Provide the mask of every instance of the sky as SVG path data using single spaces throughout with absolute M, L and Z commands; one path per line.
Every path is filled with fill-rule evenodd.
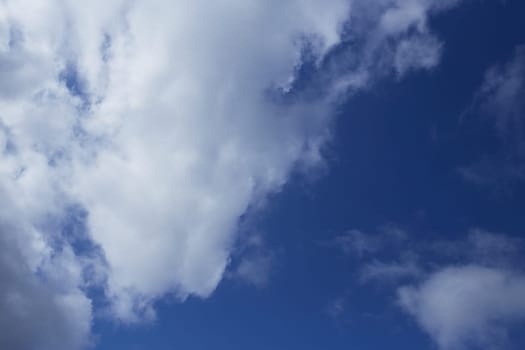
M 220 0 L 203 3 L 186 0 L 94 0 L 84 4 L 71 0 L 2 0 L 0 12 L 0 349 L 16 350 L 321 349 L 515 350 L 525 348 L 525 39 L 525 2 L 518 0 Z

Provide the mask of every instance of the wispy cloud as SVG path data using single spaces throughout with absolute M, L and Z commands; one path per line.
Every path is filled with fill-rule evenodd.
M 247 235 L 242 239 L 235 250 L 232 254 L 232 261 L 227 272 L 228 277 L 239 280 L 258 288 L 263 288 L 267 286 L 275 269 L 278 264 L 278 258 L 279 254 L 278 250 L 274 246 L 271 250 L 264 241 L 263 237 L 258 234 Z
M 467 180 L 478 185 L 503 188 L 516 181 L 522 181 L 525 177 L 525 63 L 525 47 L 519 45 L 515 50 L 513 57 L 506 63 L 492 67 L 486 72 L 483 84 L 477 92 L 471 105 L 465 114 L 469 119 L 468 125 L 488 123 L 499 141 L 499 145 L 494 148 L 496 152 L 479 155 L 479 159 L 466 166 L 460 168 L 460 174 Z
M 360 277 L 362 282 L 368 282 L 375 281 L 379 282 L 398 283 L 404 280 L 409 279 L 409 280 L 420 277 L 424 272 L 417 262 L 411 259 L 407 259 L 402 261 L 390 262 L 386 262 L 375 260 L 369 263 L 365 263 L 360 272 Z
M 347 255 L 353 255 L 359 258 L 369 257 L 377 253 L 393 247 L 398 247 L 407 241 L 408 237 L 405 230 L 392 224 L 380 226 L 375 232 L 366 232 L 356 229 L 352 229 L 337 237 L 332 240 L 329 245 L 337 248 Z

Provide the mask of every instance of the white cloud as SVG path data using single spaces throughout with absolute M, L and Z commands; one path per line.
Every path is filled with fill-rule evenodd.
M 420 55 L 411 56 L 399 51 L 407 45 L 416 50 L 419 38 L 431 36 L 425 19 L 440 8 L 439 1 L 380 1 L 369 11 L 367 1 L 330 0 L 246 1 L 224 0 L 202 4 L 191 1 L 143 1 L 97 0 L 81 5 L 75 1 L 16 1 L 0 2 L 0 70 L 5 78 L 0 83 L 0 183 L 2 207 L 14 211 L 1 217 L 3 226 L 10 222 L 9 236 L 31 235 L 31 240 L 21 240 L 20 264 L 28 263 L 31 278 L 43 272 L 45 279 L 31 284 L 31 291 L 42 283 L 50 292 L 47 306 L 58 313 L 78 316 L 66 324 L 75 328 L 73 341 L 55 346 L 73 350 L 81 346 L 80 339 L 89 333 L 91 311 L 82 286 L 103 283 L 113 308 L 113 316 L 125 322 L 154 317 L 153 302 L 168 293 L 183 298 L 189 295 L 207 297 L 218 285 L 228 264 L 239 217 L 271 193 L 281 190 L 293 168 L 311 169 L 322 162 L 322 148 L 330 134 L 330 120 L 337 96 L 355 88 L 369 86 L 373 78 L 392 72 L 404 73 L 416 68 L 428 68 L 437 63 L 426 40 Z M 70 239 L 60 223 L 68 220 L 67 207 L 78 205 L 87 212 L 85 233 L 100 249 L 104 257 L 88 259 L 98 277 L 95 282 L 85 275 L 85 257 L 68 244 Z M 293 79 L 301 62 L 306 39 L 317 64 L 316 80 L 324 87 L 318 98 L 303 98 Z M 362 48 L 347 47 L 336 65 L 324 61 L 341 41 L 340 35 L 350 12 L 351 34 L 362 39 Z M 295 97 L 279 96 L 279 86 L 288 91 L 298 91 Z
M 275 263 L 275 259 L 273 255 L 268 253 L 256 253 L 243 258 L 242 258 L 234 273 L 235 276 L 257 287 L 265 287 L 269 281 L 271 271 Z
M 382 248 L 382 244 L 381 240 L 377 237 L 372 236 L 359 230 L 353 229 L 345 233 L 344 235 L 336 237 L 334 243 L 346 254 L 354 254 L 360 257 L 368 254 L 373 253 Z
M 349 230 L 345 234 L 335 238 L 332 243 L 342 250 L 344 254 L 354 255 L 360 258 L 369 256 L 393 247 L 399 248 L 407 239 L 407 233 L 402 229 L 389 223 L 378 228 L 377 232 L 372 233 L 368 232 L 364 232 L 356 229 Z
M 373 261 L 364 265 L 360 273 L 360 278 L 362 282 L 368 282 L 372 281 L 383 282 L 393 282 L 398 283 L 403 280 L 416 278 L 421 276 L 423 272 L 420 266 L 415 261 L 411 260 L 396 262 L 390 262 L 386 263 L 378 260 L 373 260 Z
M 88 345 L 91 328 L 92 307 L 91 302 L 85 295 L 82 286 L 81 276 L 84 268 L 82 261 L 77 260 L 68 244 L 54 250 L 46 244 L 40 234 L 24 223 L 16 209 L 3 207 L 0 217 L 0 349 L 40 349 L 44 350 L 65 349 L 76 349 Z M 6 192 L 0 187 L 1 198 L 6 199 Z
M 500 134 L 504 138 L 514 138 L 514 133 L 520 131 L 524 122 L 525 104 L 523 97 L 525 94 L 525 46 L 518 46 L 515 50 L 513 57 L 506 64 L 493 66 L 486 72 L 484 81 L 476 97 L 477 101 L 485 111 L 489 113 Z
M 477 160 L 466 166 L 461 167 L 459 171 L 464 179 L 478 185 L 502 187 L 525 178 L 525 136 L 523 131 L 525 126 L 525 46 L 517 46 L 511 60 L 503 64 L 496 65 L 487 70 L 482 84 L 475 96 L 472 104 L 466 112 L 466 116 L 475 116 L 478 128 L 484 122 L 488 122 L 490 127 L 497 136 L 500 142 L 494 146 L 492 153 L 479 155 Z
M 336 319 L 337 318 L 341 316 L 344 312 L 345 311 L 346 301 L 345 297 L 340 297 L 335 299 L 328 304 L 325 309 L 326 314 L 331 317 Z
M 78 202 L 87 210 L 89 235 L 101 247 L 107 261 L 108 294 L 114 302 L 117 318 L 134 321 L 143 313 L 151 315 L 151 302 L 166 293 L 207 296 L 215 289 L 227 264 L 238 218 L 259 198 L 280 189 L 294 165 L 300 163 L 313 165 L 319 161 L 319 150 L 327 134 L 329 108 L 321 103 L 288 106 L 271 103 L 265 96 L 266 91 L 289 77 L 299 63 L 301 47 L 297 44 L 299 37 L 313 35 L 318 38 L 317 55 L 321 55 L 339 40 L 339 27 L 349 11 L 347 1 L 335 0 L 328 2 L 303 1 L 246 3 L 228 0 L 202 6 L 186 0 L 175 3 L 162 1 L 127 4 L 117 1 L 93 2 L 86 8 L 70 3 L 51 2 L 42 7 L 30 2 L 8 2 L 3 5 L 5 42 L 2 67 L 15 75 L 10 84 L 5 84 L 1 100 L 5 147 L 10 143 L 15 151 L 5 153 L 5 183 L 23 207 L 19 220 L 34 226 L 45 217 L 60 215 L 62 201 Z M 22 64 L 32 58 L 38 65 Z M 34 67 L 35 71 L 25 72 L 25 66 Z M 71 95 L 65 87 L 74 84 Z
M 439 61 L 441 53 L 441 44 L 435 37 L 427 35 L 422 35 L 406 39 L 400 42 L 396 50 L 395 57 L 395 65 L 396 71 L 399 76 L 403 76 L 409 70 L 425 68 L 428 69 L 433 68 Z
M 441 349 L 446 350 L 467 349 L 471 348 L 498 349 L 504 348 L 509 344 L 507 334 L 516 326 L 525 321 L 525 303 L 521 295 L 525 294 L 525 278 L 522 254 L 524 246 L 521 239 L 498 233 L 493 233 L 478 228 L 470 230 L 464 239 L 436 242 L 426 242 L 430 248 L 419 247 L 420 256 L 425 256 L 424 264 L 414 265 L 420 272 L 414 276 L 416 281 L 402 282 L 404 286 L 398 288 L 398 300 L 401 307 L 415 319 L 422 329 L 426 331 Z
M 262 288 L 267 286 L 278 262 L 278 252 L 275 248 L 270 249 L 264 241 L 262 236 L 258 234 L 251 234 L 245 233 L 242 239 L 238 240 L 237 244 L 233 252 L 231 253 L 232 261 L 225 276 L 244 282 L 257 288 Z
M 288 77 L 298 63 L 300 48 L 293 43 L 302 35 L 315 34 L 322 39 L 324 51 L 337 40 L 338 25 L 346 18 L 347 8 L 345 2 L 337 0 L 323 5 L 317 2 L 260 3 L 248 5 L 238 2 L 207 4 L 205 9 L 190 2 L 172 6 L 170 12 L 163 8 L 167 4 L 139 3 L 128 13 L 126 33 L 112 38 L 107 91 L 102 102 L 95 107 L 86 125 L 88 131 L 108 140 L 112 146 L 87 161 L 79 161 L 75 164 L 73 193 L 89 210 L 90 229 L 94 238 L 103 248 L 110 267 L 109 288 L 117 304 L 127 297 L 152 300 L 172 291 L 183 298 L 190 294 L 206 297 L 216 288 L 227 265 L 238 218 L 258 199 L 281 188 L 293 166 L 299 162 L 314 164 L 318 161 L 317 154 L 327 131 L 329 109 L 324 104 L 285 106 L 270 103 L 265 97 L 265 91 Z M 122 319 L 134 316 L 122 313 Z M 109 126 L 107 116 L 112 116 Z
M 525 320 L 525 275 L 505 270 L 474 265 L 446 268 L 431 275 L 418 286 L 404 287 L 399 290 L 399 301 L 402 307 L 413 316 L 423 329 L 434 339 L 441 349 L 447 350 L 458 349 L 466 349 L 474 346 L 489 349 L 500 349 L 505 344 L 507 331 L 512 325 L 516 325 Z
M 525 322 L 525 281 L 523 252 L 525 247 L 522 239 L 499 233 L 495 233 L 477 228 L 470 229 L 465 236 L 452 240 L 436 240 L 420 235 L 416 237 L 390 224 L 374 234 L 367 234 L 354 229 L 335 241 L 344 252 L 358 257 L 357 271 L 360 283 L 381 283 L 380 288 L 387 293 L 396 292 L 398 305 L 416 321 L 419 326 L 429 335 L 442 350 L 479 349 L 501 349 L 510 344 L 512 331 Z

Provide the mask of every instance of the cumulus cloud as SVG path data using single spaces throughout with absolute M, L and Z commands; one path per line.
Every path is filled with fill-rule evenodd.
M 228 266 L 239 218 L 285 184 L 294 168 L 311 169 L 323 162 L 322 149 L 330 135 L 331 117 L 340 97 L 359 88 L 369 87 L 375 79 L 391 73 L 401 75 L 418 68 L 430 68 L 438 62 L 441 44 L 427 26 L 428 17 L 453 5 L 458 1 L 398 0 L 359 1 L 335 0 L 324 1 L 302 0 L 252 2 L 225 0 L 202 4 L 191 1 L 149 1 L 97 0 L 81 5 L 74 1 L 7 1 L 0 2 L 0 106 L 0 200 L 5 214 L 1 219 L 3 237 L 32 237 L 19 240 L 21 254 L 12 258 L 28 268 L 20 271 L 9 268 L 10 260 L 2 260 L 8 286 L 18 290 L 28 309 L 43 309 L 65 325 L 64 332 L 73 335 L 52 346 L 67 349 L 80 348 L 89 332 L 92 308 L 83 288 L 94 284 L 105 289 L 114 317 L 128 323 L 154 317 L 153 302 L 169 293 L 183 299 L 189 295 L 207 297 L 216 287 Z M 72 223 L 71 208 L 83 213 L 82 226 L 74 236 L 67 228 Z M 312 82 L 301 78 L 301 68 L 311 62 Z M 24 317 L 8 316 L 18 309 L 10 303 L 5 315 L 25 323 Z M 11 333 L 1 331 L 0 337 L 12 345 Z M 30 296 L 44 287 L 46 295 L 35 299 Z M 35 332 L 46 333 L 36 319 Z M 242 271 L 253 271 L 246 263 Z
M 44 350 L 63 349 L 76 349 L 89 345 L 89 336 L 91 332 L 92 302 L 86 297 L 82 277 L 83 273 L 87 267 L 87 262 L 77 259 L 69 245 L 53 248 L 46 244 L 41 235 L 22 221 L 16 210 L 8 207 L 3 209 L 0 217 L 0 349 L 40 349 Z M 3 199 L 6 195 L 0 186 Z
M 434 339 L 441 349 L 447 350 L 458 349 L 466 349 L 472 346 L 488 349 L 500 349 L 504 346 L 509 328 L 525 323 L 525 275 L 505 270 L 474 265 L 469 265 L 458 267 L 449 267 L 432 274 L 423 282 L 416 286 L 399 288 L 399 301 L 401 306 L 414 317 L 424 330 Z
M 412 316 L 425 332 L 429 334 L 439 347 L 444 350 L 476 348 L 499 349 L 508 346 L 508 334 L 515 327 L 525 322 L 525 303 L 521 296 L 525 291 L 525 267 L 522 255 L 525 248 L 521 239 L 498 233 L 493 233 L 477 228 L 469 231 L 463 240 L 432 242 L 426 246 L 419 246 L 420 255 L 425 255 L 426 264 L 415 265 L 419 272 L 411 282 L 401 282 L 402 286 L 397 289 L 398 303 L 406 312 Z

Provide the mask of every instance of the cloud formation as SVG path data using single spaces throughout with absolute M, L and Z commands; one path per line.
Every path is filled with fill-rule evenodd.
M 416 286 L 399 288 L 399 303 L 408 313 L 412 315 L 421 326 L 436 342 L 442 350 L 466 349 L 472 346 L 488 349 L 500 349 L 504 347 L 508 331 L 510 327 L 525 323 L 525 275 L 512 272 L 505 270 L 474 265 L 456 267 L 448 267 L 430 275 L 424 282 Z
M 509 343 L 511 331 L 525 323 L 525 303 L 522 296 L 525 292 L 525 261 L 523 257 L 525 243 L 522 239 L 473 227 L 463 238 L 449 240 L 413 238 L 408 232 L 390 224 L 373 233 L 352 230 L 334 242 L 344 253 L 357 259 L 358 279 L 359 284 L 379 284 L 382 290 L 395 295 L 397 305 L 417 323 L 442 350 L 458 350 L 475 348 L 492 349 L 505 348 Z
M 491 132 L 497 139 L 496 152 L 480 155 L 480 159 L 467 166 L 461 168 L 460 173 L 465 179 L 477 185 L 501 187 L 525 179 L 525 61 L 525 46 L 517 46 L 511 60 L 503 64 L 495 65 L 486 71 L 483 83 L 477 92 L 472 105 L 469 109 L 467 115 L 475 115 L 478 123 L 490 125 Z
M 226 277 L 238 280 L 244 282 L 257 288 L 262 288 L 267 286 L 270 280 L 271 275 L 278 263 L 279 251 L 276 249 L 269 249 L 264 241 L 262 236 L 258 234 L 251 234 L 245 233 L 238 242 L 234 250 L 231 254 L 231 260 Z
M 82 278 L 83 271 L 87 266 L 87 262 L 75 256 L 70 246 L 66 245 L 56 249 L 51 249 L 39 234 L 23 223 L 20 216 L 11 208 L 3 208 L 0 218 L 0 349 L 33 349 L 37 347 L 42 350 L 65 349 L 78 349 L 89 345 L 92 313 L 92 302 L 84 293 Z M 7 193 L 2 192 L 3 199 Z
M 11 328 L 29 327 L 35 335 L 31 340 L 0 330 L 0 342 L 28 349 L 47 342 L 55 349 L 77 349 L 85 345 L 90 332 L 91 304 L 86 291 L 93 286 L 104 289 L 114 319 L 131 322 L 154 317 L 153 302 L 166 295 L 207 297 L 218 285 L 228 265 L 239 218 L 285 185 L 293 169 L 311 169 L 323 162 L 322 149 L 329 138 L 331 117 L 339 99 L 354 90 L 370 87 L 374 80 L 389 74 L 402 75 L 415 69 L 428 69 L 437 64 L 442 45 L 427 26 L 427 19 L 459 1 L 397 0 L 359 1 L 223 1 L 201 4 L 190 1 L 149 1 L 97 0 L 81 5 L 74 1 L 7 1 L 0 2 L 0 71 L 5 78 L 0 82 L 0 195 L 1 206 L 2 250 L 14 252 L 6 255 L 1 267 L 7 288 L 4 309 Z M 70 338 L 47 332 L 40 320 L 13 315 L 23 309 L 15 300 L 26 300 L 27 313 L 45 309 L 44 314 L 56 315 L 58 333 L 70 334 Z M 301 78 L 301 69 L 313 70 L 311 82 Z M 47 291 L 36 299 L 36 291 Z
M 463 241 L 442 241 L 432 245 L 435 257 L 426 261 L 435 266 L 418 279 L 402 286 L 397 290 L 399 304 L 406 312 L 414 317 L 417 322 L 433 339 L 442 350 L 467 349 L 473 347 L 492 349 L 499 349 L 507 346 L 509 330 L 525 322 L 525 302 L 521 296 L 525 291 L 525 267 L 522 255 L 525 248 L 523 240 L 498 233 L 493 233 L 478 229 L 472 229 Z

